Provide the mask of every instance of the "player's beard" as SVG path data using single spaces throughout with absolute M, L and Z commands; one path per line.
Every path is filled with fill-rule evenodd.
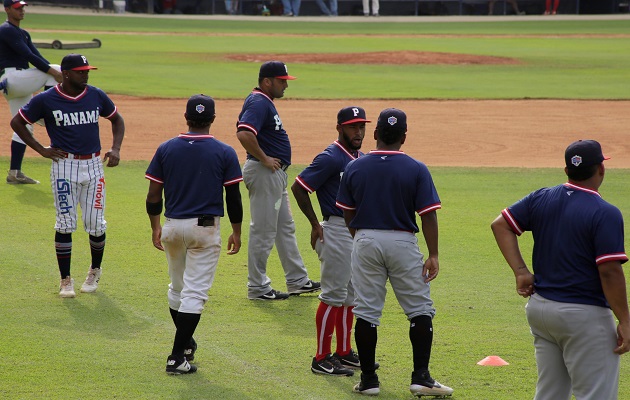
M 349 149 L 355 151 L 360 149 L 361 147 L 363 138 L 361 136 L 357 135 L 352 135 L 352 138 L 350 135 L 346 134 L 345 129 L 344 131 L 342 127 L 342 137 L 345 144 L 348 148 Z

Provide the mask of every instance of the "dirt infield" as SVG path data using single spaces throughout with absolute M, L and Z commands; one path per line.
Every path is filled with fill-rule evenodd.
M 462 166 L 563 167 L 563 151 L 570 141 L 582 138 L 596 139 L 602 143 L 605 154 L 612 158 L 605 164 L 611 168 L 630 168 L 630 144 L 628 132 L 630 125 L 630 101 L 518 100 L 477 101 L 473 100 L 448 101 L 356 100 L 302 100 L 278 99 L 276 103 L 284 125 L 291 139 L 294 164 L 309 164 L 312 158 L 336 138 L 336 114 L 340 108 L 349 105 L 363 106 L 374 123 L 369 124 L 363 148 L 366 152 L 374 147 L 372 136 L 375 119 L 380 111 L 387 107 L 398 107 L 407 113 L 409 129 L 407 141 L 403 148 L 406 153 L 425 162 L 430 166 Z M 121 153 L 122 160 L 149 160 L 160 143 L 187 129 L 183 115 L 187 99 L 152 99 L 113 95 L 113 99 L 125 119 L 127 129 Z M 243 100 L 217 100 L 216 109 L 217 117 L 211 131 L 218 139 L 232 145 L 237 151 L 241 160 L 245 160 L 245 153 L 235 137 L 235 125 Z M 101 119 L 103 148 L 108 148 L 112 142 L 109 123 Z M 49 143 L 43 127 L 36 126 L 36 136 L 43 143 Z M 9 135 L 5 134 L 5 145 L 0 146 L 0 156 L 9 156 Z M 27 156 L 34 157 L 38 154 L 28 148 Z

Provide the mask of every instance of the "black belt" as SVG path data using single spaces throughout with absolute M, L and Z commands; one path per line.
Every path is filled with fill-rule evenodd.
M 283 169 L 281 170 L 286 171 L 289 167 L 290 166 L 289 164 L 285 164 L 281 162 L 280 163 L 280 169 Z M 253 158 L 248 158 L 248 160 L 255 161 L 255 162 L 259 162 L 259 160 L 255 158 L 251 157 Z
M 202 226 L 206 227 L 210 226 L 214 226 L 215 216 L 213 215 L 203 215 L 199 217 L 198 218 L 198 226 Z
M 3 75 L 5 71 L 5 68 L 13 68 L 14 67 L 5 67 L 0 69 L 0 76 L 2 76 Z M 18 70 L 23 70 L 23 68 L 18 68 L 16 67 L 13 69 Z
M 330 216 L 324 216 L 323 219 L 325 221 L 329 221 Z

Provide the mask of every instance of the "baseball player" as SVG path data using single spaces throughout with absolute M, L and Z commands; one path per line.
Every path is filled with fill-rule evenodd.
M 429 284 L 439 272 L 437 209 L 442 207 L 430 173 L 425 165 L 399 151 L 406 138 L 407 125 L 405 112 L 390 107 L 380 113 L 374 133 L 377 149 L 349 163 L 343 174 L 335 204 L 343 210 L 344 218 L 354 239 L 352 258 L 352 281 L 355 292 L 356 306 L 354 310 L 356 317 L 355 338 L 361 366 L 361 380 L 354 388 L 354 392 L 367 395 L 377 395 L 381 388 L 375 369 L 375 353 L 377 341 L 377 331 L 385 301 L 386 283 L 388 279 L 402 308 L 410 322 L 409 336 L 412 345 L 414 370 L 411 379 L 410 391 L 417 396 L 447 396 L 453 393 L 452 389 L 434 380 L 428 371 L 433 337 L 432 319 L 435 314 Z M 424 256 L 420 251 L 415 233 L 419 231 L 415 218 L 415 211 L 421 216 L 423 235 L 430 254 L 423 263 Z
M 120 159 L 120 151 L 125 129 L 124 121 L 114 104 L 101 89 L 88 85 L 88 71 L 96 68 L 88 64 L 86 57 L 78 54 L 68 54 L 61 61 L 62 83 L 49 90 L 35 96 L 28 104 L 21 108 L 11 122 L 11 126 L 24 142 L 44 157 L 52 159 L 51 182 L 56 210 L 55 237 L 55 247 L 61 279 L 59 296 L 64 297 L 75 297 L 74 282 L 70 273 L 72 242 L 72 234 L 77 228 L 77 205 L 82 209 L 83 227 L 89 235 L 92 262 L 86 279 L 81 288 L 81 292 L 90 293 L 96 291 L 101 274 L 101 265 L 105 244 L 106 222 L 104 218 L 106 189 L 102 162 L 100 158 L 101 148 L 98 119 L 101 115 L 112 123 L 113 142 L 111 149 L 103 155 L 108 167 L 118 166 Z M 39 143 L 29 131 L 28 125 L 40 119 L 44 119 L 51 146 L 45 147 Z
M 622 264 L 629 261 L 624 249 L 624 227 L 622 213 L 614 206 L 602 199 L 598 191 L 605 177 L 604 157 L 600 144 L 592 139 L 570 143 L 565 152 L 567 183 L 535 191 L 501 212 L 491 225 L 499 248 L 515 276 L 517 293 L 524 297 L 530 297 L 526 306 L 526 315 L 533 336 L 538 373 L 535 400 L 568 400 L 573 397 L 582 400 L 617 400 L 620 371 L 620 355 L 630 351 L 630 319 L 625 280 Z M 532 231 L 534 243 L 532 259 L 533 275 L 522 258 L 517 237 L 526 231 Z
M 316 251 L 321 262 L 321 284 L 322 292 L 319 296 L 320 302 L 316 315 L 317 343 L 317 351 L 310 368 L 314 373 L 351 376 L 355 373 L 350 369 L 360 367 L 359 358 L 351 347 L 351 332 L 354 319 L 354 292 L 350 281 L 351 275 L 350 257 L 352 250 L 352 239 L 346 226 L 341 209 L 335 206 L 336 197 L 341 177 L 347 164 L 363 154 L 359 151 L 364 137 L 367 120 L 365 110 L 360 107 L 353 106 L 342 108 L 337 114 L 337 126 L 338 138 L 314 159 L 312 163 L 298 175 L 292 187 L 292 191 L 300 208 L 311 224 L 311 246 Z M 316 192 L 324 221 L 320 224 L 308 194 Z M 335 355 L 331 354 L 331 343 L 334 330 L 337 338 Z
M 169 309 L 176 328 L 172 352 L 167 358 L 166 373 L 171 374 L 183 374 L 194 373 L 198 368 L 190 364 L 197 348 L 193 335 L 208 297 L 208 292 L 214 279 L 221 248 L 220 217 L 224 216 L 223 199 L 223 187 L 225 187 L 227 209 L 233 231 L 228 240 L 228 255 L 237 254 L 241 246 L 242 205 L 239 185 L 242 175 L 237 155 L 233 148 L 216 140 L 210 133 L 210 128 L 215 118 L 215 104 L 212 98 L 201 94 L 190 97 L 187 104 L 185 116 L 189 131 L 161 144 L 158 148 L 146 172 L 146 177 L 150 182 L 146 203 L 152 229 L 152 242 L 157 249 L 165 251 L 171 281 L 168 292 Z M 166 198 L 164 227 L 160 223 L 163 191 Z
M 35 47 L 28 32 L 20 27 L 20 22 L 24 19 L 26 2 L 22 0 L 4 0 L 4 5 L 7 16 L 7 21 L 0 25 L 0 89 L 9 103 L 11 115 L 15 116 L 20 108 L 27 104 L 32 98 L 33 93 L 43 88 L 47 89 L 56 85 L 62 79 L 59 65 L 50 64 L 39 52 Z M 21 170 L 26 148 L 24 141 L 14 131 L 11 146 L 10 170 L 5 181 L 10 184 L 37 184 L 40 182 L 25 175 Z M 33 129 L 32 123 L 26 126 L 32 135 Z M 29 69 L 29 63 L 36 67 Z
M 259 73 L 258 85 L 246 99 L 237 122 L 237 137 L 247 152 L 247 159 L 243 167 L 243 178 L 249 193 L 251 218 L 248 248 L 248 298 L 252 300 L 284 300 L 291 296 L 320 290 L 320 283 L 309 279 L 305 265 L 299 252 L 295 235 L 295 224 L 290 210 L 287 188 L 288 175 L 286 171 L 291 163 L 291 145 L 275 106 L 274 99 L 283 97 L 288 81 L 296 78 L 288 74 L 286 65 L 278 60 L 262 63 Z M 271 288 L 271 281 L 266 273 L 268 257 L 275 242 L 285 276 L 288 293 L 284 293 Z

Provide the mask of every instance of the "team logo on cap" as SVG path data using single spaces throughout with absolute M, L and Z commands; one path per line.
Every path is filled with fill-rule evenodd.
M 582 157 L 578 155 L 576 155 L 571 158 L 571 164 L 577 167 L 582 163 Z
M 387 122 L 392 126 L 396 124 L 397 122 L 397 118 L 393 116 L 389 117 L 388 116 Z
M 205 106 L 201 104 L 200 104 L 196 106 L 195 109 L 199 114 L 203 113 L 205 110 Z

